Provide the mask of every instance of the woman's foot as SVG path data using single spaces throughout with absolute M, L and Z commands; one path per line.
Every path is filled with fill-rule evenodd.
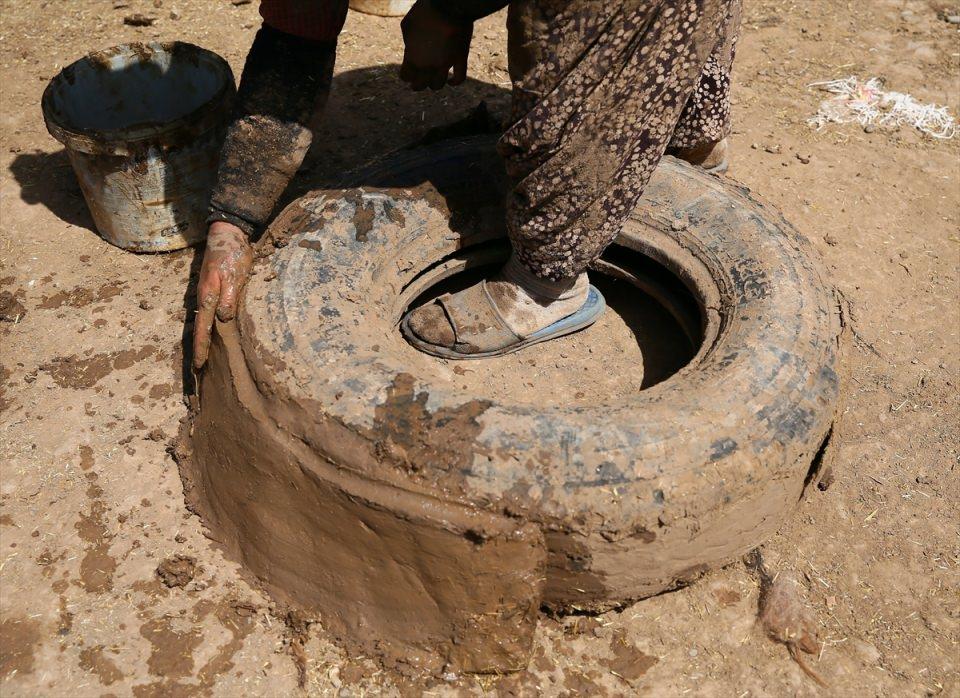
M 556 282 L 540 279 L 512 259 L 496 278 L 477 284 L 455 294 L 446 294 L 434 301 L 409 312 L 403 321 L 402 327 L 409 340 L 418 348 L 429 353 L 447 358 L 465 358 L 503 355 L 528 345 L 568 334 L 592 324 L 603 310 L 603 298 L 589 283 L 586 274 Z
M 700 167 L 711 174 L 721 174 L 728 169 L 728 139 L 725 138 L 719 141 L 711 142 L 691 148 L 676 148 L 668 150 L 668 154 Z

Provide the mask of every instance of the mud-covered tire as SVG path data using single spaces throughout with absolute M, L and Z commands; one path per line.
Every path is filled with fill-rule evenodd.
M 838 397 L 837 359 L 840 324 L 836 300 L 805 241 L 783 218 L 739 188 L 670 158 L 664 159 L 615 245 L 651 258 L 677 275 L 698 301 L 693 328 L 703 343 L 691 362 L 669 379 L 618 404 L 567 407 L 503 404 L 461 393 L 434 359 L 405 349 L 396 326 L 407 304 L 431 284 L 472 264 L 470 250 L 488 261 L 503 230 L 501 166 L 489 139 L 480 138 L 396 154 L 353 179 L 361 188 L 313 193 L 290 205 L 271 227 L 265 244 L 280 247 L 263 261 L 249 286 L 238 326 L 221 325 L 202 384 L 201 409 L 193 425 L 194 459 L 184 468 L 193 499 L 214 534 L 282 599 L 320 609 L 327 624 L 346 640 L 396 656 L 417 647 L 418 665 L 501 671 L 522 665 L 538 608 L 603 609 L 673 588 L 745 552 L 773 533 L 801 496 L 816 456 L 829 433 Z M 675 308 L 678 319 L 690 326 L 689 309 Z

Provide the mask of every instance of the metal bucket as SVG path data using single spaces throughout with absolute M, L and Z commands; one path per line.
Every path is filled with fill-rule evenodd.
M 140 252 L 158 252 L 184 248 L 205 239 L 207 205 L 216 174 L 219 153 L 236 88 L 228 63 L 216 54 L 188 43 L 130 43 L 90 54 L 69 66 L 51 80 L 42 97 L 42 111 L 50 135 L 64 144 L 99 233 L 106 241 L 125 249 Z
M 349 5 L 350 9 L 367 14 L 389 17 L 405 15 L 414 4 L 414 0 L 350 0 Z

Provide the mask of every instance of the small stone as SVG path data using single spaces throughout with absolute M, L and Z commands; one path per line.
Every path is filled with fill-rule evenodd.
M 854 639 L 850 646 L 853 651 L 865 664 L 870 665 L 877 664 L 881 658 L 881 654 L 877 648 L 871 643 L 858 639 Z
M 163 4 L 163 0 L 153 0 L 153 4 L 152 2 L 154 8 L 161 8 Z
M 698 649 L 694 648 L 688 651 L 690 652 L 688 653 L 690 657 L 694 658 L 698 656 Z
M 864 132 L 869 134 L 870 133 L 874 133 L 876 130 L 876 125 L 872 123 L 867 123 L 863 128 Z
M 817 489 L 822 492 L 827 491 L 832 485 L 835 479 L 832 467 L 828 465 L 824 467 L 817 484 Z
M 826 233 L 823 237 L 824 242 L 831 246 L 837 246 L 839 243 L 838 239 L 830 233 Z
M 139 307 L 143 310 L 152 310 L 154 306 L 148 300 L 144 299 L 139 302 Z
M 808 155 L 803 155 L 798 152 L 795 156 L 797 160 L 799 160 L 801 164 L 808 164 L 811 162 L 812 156 Z
M 178 533 L 175 537 L 174 539 L 177 543 L 181 544 L 185 543 L 187 539 L 186 538 L 182 533 Z
M 176 20 L 180 19 L 182 15 L 179 11 L 175 10 L 171 10 L 169 14 L 169 18 L 172 20 Z
M 125 16 L 123 22 L 125 25 L 137 27 L 146 27 L 151 26 L 155 23 L 156 18 L 147 16 L 140 13 L 136 13 L 134 14 Z
M 679 231 L 683 230 L 687 228 L 687 224 L 685 220 L 681 219 L 674 219 L 671 224 L 671 228 L 675 231 Z
M 960 15 L 948 15 L 945 17 L 945 21 L 951 24 L 955 25 L 960 24 Z
M 770 154 L 781 154 L 782 149 L 780 144 L 776 144 L 772 145 L 768 145 L 764 147 L 764 151 Z

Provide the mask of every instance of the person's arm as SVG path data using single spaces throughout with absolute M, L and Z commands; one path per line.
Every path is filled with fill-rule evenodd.
M 223 220 L 238 226 L 249 234 L 267 221 L 278 199 L 298 169 L 311 143 L 312 135 L 307 125 L 319 103 L 328 92 L 333 72 L 336 42 L 308 40 L 265 26 L 258 32 L 246 61 L 238 94 L 236 108 L 221 154 L 217 182 L 211 197 L 209 222 Z
M 258 32 L 244 67 L 234 113 L 222 150 L 216 185 L 211 196 L 208 221 L 210 227 L 197 290 L 198 308 L 194 328 L 193 359 L 196 368 L 206 362 L 214 317 L 227 322 L 235 316 L 238 302 L 252 265 L 249 237 L 268 220 L 279 198 L 301 164 L 311 143 L 312 135 L 307 125 L 319 103 L 326 97 L 332 77 L 336 44 L 335 38 L 343 19 L 332 31 L 333 40 L 304 38 L 266 25 Z M 264 2 L 262 10 L 278 4 Z
M 442 88 L 445 84 L 458 85 L 466 79 L 468 57 L 474 21 L 505 7 L 509 0 L 418 0 L 401 22 L 404 44 L 404 56 L 399 75 L 402 80 L 409 83 L 414 90 L 421 90 L 429 87 L 434 90 Z

